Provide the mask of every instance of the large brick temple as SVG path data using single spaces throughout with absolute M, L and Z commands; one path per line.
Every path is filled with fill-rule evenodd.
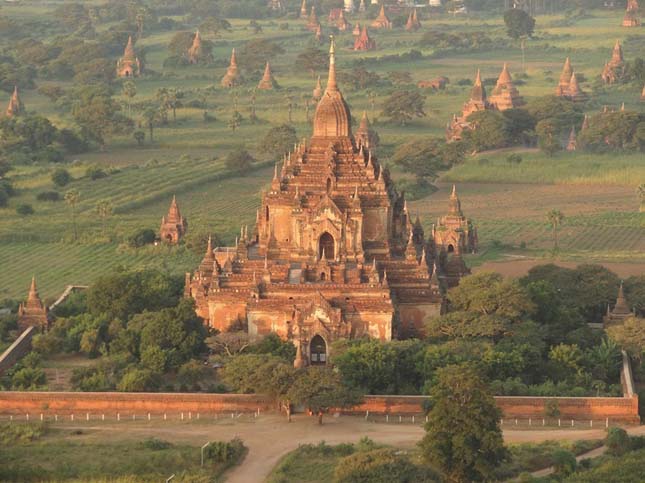
M 470 222 L 463 216 L 456 192 L 451 195 L 447 217 L 440 218 L 427 239 L 418 217 L 413 220 L 403 195 L 397 192 L 387 169 L 382 167 L 370 149 L 353 136 L 351 112 L 336 82 L 335 48 L 332 38 L 328 82 L 316 110 L 311 138 L 295 147 L 285 158 L 280 169 L 276 166 L 270 188 L 264 192 L 253 232 L 243 227 L 235 247 L 213 249 L 210 242 L 203 261 L 195 272 L 186 274 L 186 295 L 195 299 L 197 312 L 210 326 L 221 331 L 244 328 L 253 336 L 274 332 L 295 344 L 298 349 L 297 364 L 324 364 L 330 359 L 330 343 L 339 338 L 371 337 L 384 341 L 415 336 L 423 330 L 424 322 L 443 311 L 445 288 L 457 284 L 460 276 L 468 272 L 460 254 L 475 250 L 476 234 Z

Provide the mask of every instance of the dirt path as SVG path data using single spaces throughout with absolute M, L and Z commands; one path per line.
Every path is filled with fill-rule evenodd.
M 315 419 L 302 415 L 296 415 L 292 423 L 286 423 L 284 418 L 277 415 L 267 414 L 256 420 L 235 421 L 222 419 L 217 422 L 204 420 L 189 422 L 170 421 L 164 422 L 148 422 L 144 421 L 98 424 L 63 424 L 68 428 L 72 427 L 87 430 L 82 437 L 92 440 L 104 439 L 107 432 L 113 433 L 120 438 L 137 439 L 153 436 L 173 442 L 181 442 L 200 446 L 208 441 L 225 440 L 240 437 L 249 450 L 244 462 L 230 471 L 226 481 L 230 483 L 263 482 L 279 459 L 302 444 L 324 442 L 331 444 L 346 442 L 357 442 L 361 437 L 366 436 L 379 443 L 406 448 L 414 447 L 424 434 L 422 425 L 365 422 L 363 418 L 344 416 L 340 418 L 326 417 L 323 426 L 316 425 Z M 602 439 L 605 435 L 604 429 L 543 429 L 539 430 L 504 430 L 504 438 L 507 443 L 537 442 L 552 440 Z M 645 434 L 645 426 L 629 429 L 630 434 Z

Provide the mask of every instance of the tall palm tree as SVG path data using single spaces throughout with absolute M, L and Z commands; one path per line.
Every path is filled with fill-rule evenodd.
M 113 209 L 111 201 L 107 200 L 102 200 L 97 202 L 96 207 L 96 211 L 99 217 L 101 218 L 103 235 L 105 236 L 106 230 L 106 219 L 112 215 Z
M 553 209 L 547 213 L 547 219 L 551 225 L 553 230 L 554 250 L 558 250 L 558 229 L 562 222 L 564 218 L 564 216 L 562 212 L 556 209 Z
M 76 241 L 78 237 L 77 227 L 76 220 L 76 207 L 80 199 L 80 193 L 75 189 L 71 189 L 65 193 L 64 199 L 68 204 L 71 208 L 72 214 L 72 218 L 74 234 L 74 241 Z

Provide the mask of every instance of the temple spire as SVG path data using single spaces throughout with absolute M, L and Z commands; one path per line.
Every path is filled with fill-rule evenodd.
M 336 77 L 335 52 L 335 40 L 333 35 L 330 35 L 329 65 L 329 69 L 328 80 L 326 88 L 326 92 L 333 91 L 337 91 L 338 89 Z

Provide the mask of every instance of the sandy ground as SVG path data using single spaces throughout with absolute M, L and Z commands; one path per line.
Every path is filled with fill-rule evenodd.
M 222 419 L 217 422 L 204 420 L 189 422 L 170 421 L 164 422 L 132 421 L 117 423 L 58 424 L 63 427 L 84 429 L 86 440 L 102 440 L 108 437 L 140 439 L 153 436 L 173 442 L 182 442 L 202 446 L 206 441 L 225 440 L 240 437 L 249 450 L 244 462 L 230 471 L 226 481 L 230 483 L 263 482 L 282 456 L 297 448 L 300 444 L 324 442 L 331 444 L 346 442 L 356 442 L 364 435 L 377 442 L 404 448 L 413 446 L 422 438 L 424 431 L 422 425 L 365 422 L 363 418 L 344 416 L 340 418 L 326 417 L 323 425 L 319 426 L 314 418 L 296 414 L 291 424 L 278 415 L 263 415 L 258 419 L 236 421 Z M 532 442 L 556 440 L 602 439 L 605 435 L 604 429 L 556 429 L 520 430 L 504 430 L 504 438 L 507 443 Z M 628 429 L 633 434 L 645 434 L 645 425 Z

